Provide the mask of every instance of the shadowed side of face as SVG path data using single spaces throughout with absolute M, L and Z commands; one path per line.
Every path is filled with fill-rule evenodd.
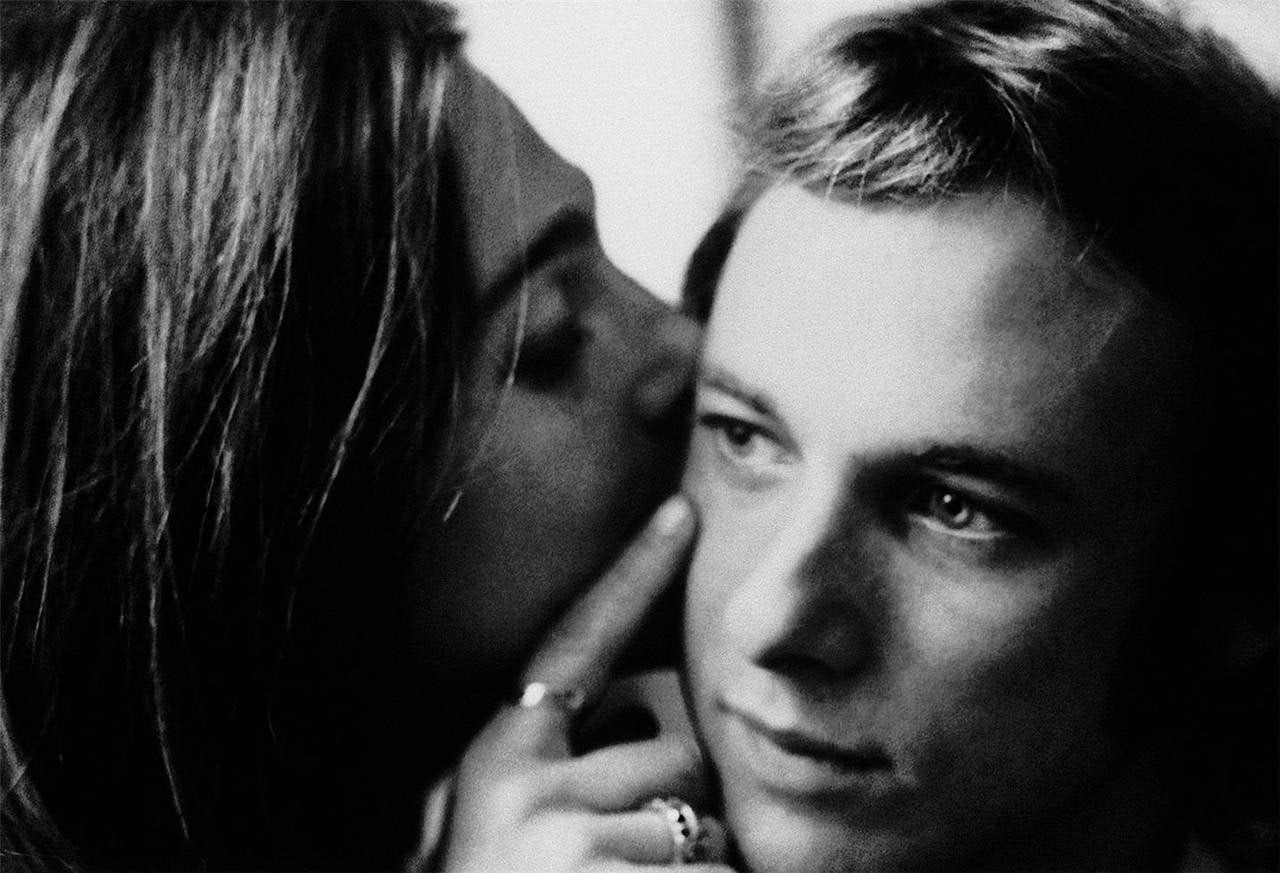
M 1141 801 L 1154 765 L 1120 744 L 1107 729 L 1108 684 L 1126 626 L 1146 585 L 1173 488 L 1174 331 L 1167 317 L 1131 282 L 1080 258 L 1061 225 L 1030 201 L 1008 193 L 913 209 L 831 202 L 798 187 L 780 186 L 765 194 L 746 217 L 717 291 L 698 382 L 694 431 L 684 485 L 701 512 L 701 535 L 690 572 L 685 629 L 690 685 L 698 725 L 722 780 L 726 816 L 751 870 L 929 869 L 1068 862 L 1053 841 L 1067 832 L 1090 833 L 1089 815 L 1139 807 L 1158 819 L 1161 804 Z M 1113 821 L 1145 839 L 1150 822 L 1120 813 Z
M 463 209 L 466 264 L 479 315 L 458 398 L 460 413 L 446 459 L 446 487 L 430 519 L 408 586 L 405 615 L 420 692 L 432 705 L 447 701 L 448 714 L 437 728 L 460 742 L 511 683 L 530 645 L 565 605 L 593 579 L 639 522 L 676 484 L 698 330 L 620 272 L 604 254 L 597 237 L 592 190 L 586 175 L 554 154 L 507 98 L 479 73 L 465 67 L 451 85 L 447 126 Z

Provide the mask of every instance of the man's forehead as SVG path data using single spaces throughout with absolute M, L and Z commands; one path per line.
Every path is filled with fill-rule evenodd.
M 729 261 L 708 332 L 706 356 L 772 395 L 790 418 L 830 424 L 841 419 L 840 432 L 865 441 L 879 423 L 878 439 L 904 443 L 945 442 L 959 435 L 972 442 L 977 425 L 1007 436 L 1018 422 L 1026 446 L 1047 435 L 1050 444 L 1068 434 L 1065 426 L 1042 431 L 1040 421 L 1055 421 L 1069 407 L 1080 407 L 1079 423 L 1111 432 L 1123 422 L 1161 419 L 1179 372 L 1177 327 L 1134 281 L 1076 259 L 1074 242 L 1054 220 L 1043 220 L 1034 205 L 1011 197 L 945 205 L 935 209 L 868 208 L 835 202 L 795 189 L 773 191 L 753 207 Z M 1124 412 L 1097 417 L 1094 408 Z
M 923 331 L 932 321 L 961 319 L 982 328 L 1001 332 L 1058 326 L 1080 328 L 1083 321 L 1104 340 L 1108 331 L 1091 322 L 1120 320 L 1154 303 L 1141 284 L 1118 268 L 1097 247 L 1082 244 L 1068 222 L 1035 199 L 1013 191 L 985 191 L 959 199 L 908 205 L 846 202 L 794 185 L 780 184 L 767 191 L 746 214 L 738 240 L 727 258 L 721 297 L 744 289 L 774 295 L 780 305 L 768 315 L 771 320 L 794 316 L 793 310 L 809 310 L 820 326 L 840 331 L 843 320 L 832 318 L 833 311 L 847 311 L 859 326 L 870 317 L 891 318 L 906 308 L 919 317 L 911 323 Z M 781 283 L 791 289 L 786 295 L 771 286 Z M 833 293 L 815 294 L 830 285 Z
M 477 291 L 483 298 L 497 279 L 519 263 L 528 248 L 550 224 L 574 212 L 591 217 L 595 211 L 591 184 L 583 172 L 561 159 L 533 129 L 517 108 L 488 78 L 463 61 L 452 75 L 446 97 L 446 129 L 458 169 L 458 180 L 469 258 Z

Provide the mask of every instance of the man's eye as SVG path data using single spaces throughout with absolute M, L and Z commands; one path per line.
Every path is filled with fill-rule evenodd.
M 1011 530 L 998 516 L 997 512 L 986 506 L 985 502 L 976 499 L 959 490 L 935 483 L 919 490 L 909 503 L 908 510 L 928 526 L 956 535 L 973 539 L 993 539 L 1006 536 Z
M 749 422 L 728 415 L 709 413 L 699 417 L 700 426 L 710 431 L 717 449 L 721 456 L 736 466 L 756 470 L 785 462 L 788 456 L 787 450 L 762 428 Z

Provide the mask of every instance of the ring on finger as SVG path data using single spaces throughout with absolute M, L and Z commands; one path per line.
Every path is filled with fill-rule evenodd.
M 579 688 L 557 688 L 542 682 L 530 682 L 523 686 L 517 697 L 516 705 L 522 708 L 536 708 L 542 706 L 551 706 L 572 714 L 578 712 L 585 703 L 585 692 Z
M 667 825 L 672 839 L 672 864 L 679 865 L 706 860 L 706 835 L 697 815 L 691 806 L 680 798 L 672 797 L 656 797 L 647 802 L 643 808 L 658 813 Z

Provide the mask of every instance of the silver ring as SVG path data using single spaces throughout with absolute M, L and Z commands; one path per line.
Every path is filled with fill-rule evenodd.
M 691 806 L 680 798 L 672 797 L 655 797 L 645 804 L 644 809 L 651 810 L 662 816 L 669 829 L 672 839 L 672 864 L 680 865 L 706 860 L 706 835 L 697 815 Z
M 515 704 L 522 708 L 533 708 L 549 705 L 572 714 L 581 709 L 585 702 L 585 692 L 579 688 L 556 688 L 540 682 L 532 682 L 525 685 L 520 692 Z

